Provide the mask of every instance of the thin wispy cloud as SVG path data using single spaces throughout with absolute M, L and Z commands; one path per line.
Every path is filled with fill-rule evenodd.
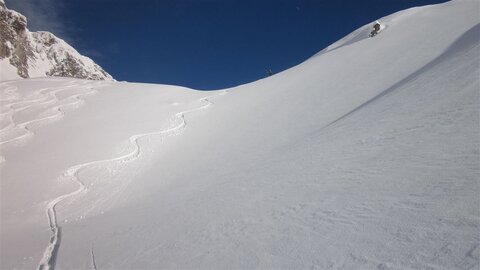
M 7 8 L 17 11 L 26 16 L 29 30 L 34 31 L 48 31 L 64 39 L 70 40 L 68 36 L 67 26 L 60 16 L 62 9 L 61 1 L 55 0 L 43 0 L 39 1 L 35 0 L 5 0 Z
M 82 54 L 96 60 L 103 57 L 103 53 L 97 48 L 89 48 L 81 38 L 77 38 L 79 33 L 83 32 L 83 29 L 78 27 L 72 20 L 65 16 L 68 6 L 63 0 L 5 0 L 7 8 L 18 12 L 27 17 L 27 26 L 30 31 L 47 31 L 52 33 L 65 41 L 72 46 Z

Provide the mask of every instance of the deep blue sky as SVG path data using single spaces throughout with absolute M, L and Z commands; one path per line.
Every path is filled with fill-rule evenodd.
M 386 15 L 410 7 L 443 2 L 431 0 L 337 0 L 333 1 L 293 0 L 289 1 L 275 0 L 222 0 L 211 1 L 203 0 L 25 0 L 6 0 L 7 6 L 25 14 L 29 20 L 29 29 L 34 30 L 48 30 L 65 39 L 81 53 L 92 58 L 118 80 L 181 85 L 198 89 L 219 89 L 246 83 L 265 77 L 267 68 L 271 68 L 274 73 L 287 69 L 302 62 L 325 47 L 359 27 Z

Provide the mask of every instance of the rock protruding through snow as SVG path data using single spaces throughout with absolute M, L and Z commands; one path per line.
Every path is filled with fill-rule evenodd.
M 26 78 L 50 76 L 70 77 L 83 79 L 98 80 L 113 80 L 112 76 L 105 71 L 91 59 L 79 53 L 72 47 L 63 40 L 48 32 L 41 31 L 35 32 L 30 32 L 27 27 L 27 18 L 18 12 L 8 9 L 4 2 L 0 2 L 0 81 L 22 78 Z

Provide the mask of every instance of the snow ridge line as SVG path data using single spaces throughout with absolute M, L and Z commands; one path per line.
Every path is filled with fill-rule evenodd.
M 196 108 L 176 113 L 174 116 L 182 122 L 172 127 L 163 130 L 146 133 L 137 134 L 130 137 L 128 142 L 134 147 L 131 151 L 123 155 L 113 158 L 94 161 L 75 165 L 69 168 L 64 172 L 64 176 L 71 179 L 79 185 L 78 189 L 74 191 L 55 198 L 47 204 L 46 212 L 50 228 L 52 235 L 41 260 L 38 267 L 39 270 L 47 270 L 54 269 L 57 255 L 60 246 L 61 234 L 61 228 L 57 222 L 57 217 L 55 207 L 61 202 L 66 199 L 77 195 L 87 191 L 87 188 L 83 182 L 79 179 L 78 175 L 81 170 L 89 166 L 112 162 L 119 162 L 124 163 L 132 161 L 138 158 L 142 152 L 138 140 L 141 138 L 154 135 L 162 135 L 167 136 L 176 134 L 175 132 L 186 127 L 187 123 L 185 119 L 186 114 L 205 109 L 209 107 L 213 104 L 209 99 L 229 92 L 223 91 L 215 95 L 209 96 L 199 99 L 199 101 L 206 104 Z M 96 264 L 92 246 L 91 253 L 92 265 L 96 270 Z

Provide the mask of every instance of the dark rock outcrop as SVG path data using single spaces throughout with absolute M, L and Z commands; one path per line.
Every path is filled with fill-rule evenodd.
M 91 59 L 80 54 L 72 47 L 62 40 L 51 33 L 42 31 L 34 32 L 30 32 L 27 27 L 27 21 L 26 17 L 15 11 L 7 9 L 5 5 L 4 0 L 0 0 L 0 68 L 3 70 L 16 70 L 16 74 L 1 71 L 0 80 L 48 76 L 72 77 L 76 78 L 96 80 L 113 80 L 113 78 Z

